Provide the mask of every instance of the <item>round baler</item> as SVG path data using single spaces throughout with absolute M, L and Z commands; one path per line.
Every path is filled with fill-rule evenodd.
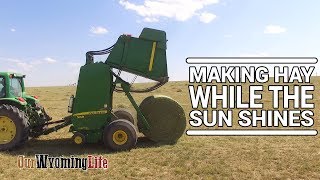
M 137 113 L 137 120 L 138 130 L 151 140 L 156 142 L 168 144 L 176 143 L 184 133 L 186 126 L 186 119 L 183 108 L 174 100 L 165 96 L 152 96 L 145 98 L 139 107 L 130 93 L 144 93 L 152 91 L 160 87 L 168 82 L 167 60 L 166 55 L 167 43 L 166 32 L 159 30 L 144 28 L 139 37 L 137 38 L 130 35 L 121 35 L 115 44 L 109 48 L 98 51 L 90 51 L 86 53 L 86 64 L 81 67 L 78 82 L 76 96 L 71 98 L 69 110 L 72 114 L 72 125 L 70 131 L 81 135 L 86 142 L 94 142 L 103 141 L 111 150 L 126 150 L 134 147 L 137 133 L 133 133 L 131 128 L 136 122 L 132 119 L 132 115 L 123 111 L 121 113 L 113 110 L 113 92 L 124 92 Z M 134 89 L 129 82 L 122 80 L 121 72 L 125 72 L 146 78 L 157 82 L 154 86 L 143 88 L 145 89 Z M 94 56 L 109 54 L 105 62 L 94 62 Z M 121 121 L 122 126 L 115 129 L 110 127 L 117 120 Z M 124 144 L 117 142 L 117 139 L 128 140 Z M 114 133 L 109 133 L 111 128 Z M 94 86 L 94 93 L 91 91 Z M 81 136 L 75 136 L 79 139 Z

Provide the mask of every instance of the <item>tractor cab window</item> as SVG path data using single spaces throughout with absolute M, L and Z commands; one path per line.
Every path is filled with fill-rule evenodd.
M 4 98 L 5 96 L 6 89 L 5 88 L 5 81 L 3 77 L 0 77 L 0 98 Z
M 21 80 L 22 82 L 21 78 L 11 78 L 10 81 L 10 92 L 13 96 L 17 97 L 21 97 L 22 95 L 22 85 Z

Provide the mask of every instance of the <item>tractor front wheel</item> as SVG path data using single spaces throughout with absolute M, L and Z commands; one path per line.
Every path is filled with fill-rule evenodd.
M 24 144 L 28 139 L 29 135 L 29 131 L 28 120 L 24 112 L 20 110 L 16 107 L 9 105 L 0 105 L 0 150 L 9 150 L 15 148 Z
M 117 151 L 129 150 L 133 148 L 136 144 L 137 140 L 137 133 L 134 126 L 130 121 L 122 119 L 120 119 L 112 122 L 107 126 L 105 127 L 104 131 L 103 140 L 105 145 L 112 150 Z

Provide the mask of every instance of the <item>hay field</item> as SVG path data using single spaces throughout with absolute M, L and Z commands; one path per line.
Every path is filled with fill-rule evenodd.
M 320 140 L 319 135 L 315 137 L 188 137 L 184 135 L 176 145 L 170 145 L 160 146 L 151 142 L 144 138 L 140 138 L 136 148 L 128 152 L 111 153 L 100 144 L 88 144 L 84 146 L 75 146 L 69 138 L 73 135 L 65 128 L 54 133 L 29 141 L 23 148 L 10 152 L 0 152 L 0 179 L 60 179 L 64 178 L 77 179 L 180 179 L 320 179 Z M 17 164 L 17 155 L 24 155 L 33 158 L 35 153 L 47 153 L 53 156 L 67 156 L 74 155 L 84 157 L 89 154 L 102 155 L 109 160 L 109 170 L 100 170 L 70 170 L 48 169 L 44 170 L 32 169 L 18 169 Z M 43 105 L 51 116 L 56 120 L 67 115 L 67 107 L 69 98 L 75 91 L 75 87 L 43 87 L 39 88 L 27 88 L 29 94 L 38 95 Z M 191 109 L 187 82 L 171 82 L 152 93 L 144 94 L 133 94 L 136 101 L 140 103 L 149 94 L 161 94 L 170 96 L 179 102 L 183 107 L 187 116 Z M 320 86 L 320 78 L 313 78 L 313 83 L 316 87 L 314 100 L 315 106 L 315 128 L 320 132 L 319 119 L 320 96 L 316 96 Z M 123 94 L 115 93 L 115 107 L 124 107 L 133 110 L 129 102 Z

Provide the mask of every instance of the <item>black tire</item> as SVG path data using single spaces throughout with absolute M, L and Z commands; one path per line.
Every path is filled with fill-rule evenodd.
M 115 109 L 113 112 L 113 114 L 116 116 L 112 118 L 112 121 L 120 119 L 124 119 L 129 121 L 135 126 L 137 125 L 136 121 L 133 116 L 131 112 L 125 109 L 121 109 L 123 108 L 119 109 Z
M 104 144 L 110 149 L 114 151 L 120 151 L 129 150 L 131 149 L 136 145 L 137 141 L 137 133 L 134 126 L 130 121 L 122 119 L 118 120 L 116 120 L 112 122 L 107 126 L 105 127 L 103 137 Z M 121 136 L 119 141 L 116 141 L 119 131 Z M 121 134 L 124 133 L 126 134 Z
M 29 130 L 28 119 L 25 113 L 14 106 L 3 104 L 1 105 L 0 106 L 0 120 L 5 117 L 10 118 L 13 122 L 15 126 L 16 130 L 16 131 L 15 135 L 11 141 L 5 144 L 0 143 L 0 149 L 1 151 L 5 150 L 9 150 L 22 146 L 28 140 L 29 134 Z

